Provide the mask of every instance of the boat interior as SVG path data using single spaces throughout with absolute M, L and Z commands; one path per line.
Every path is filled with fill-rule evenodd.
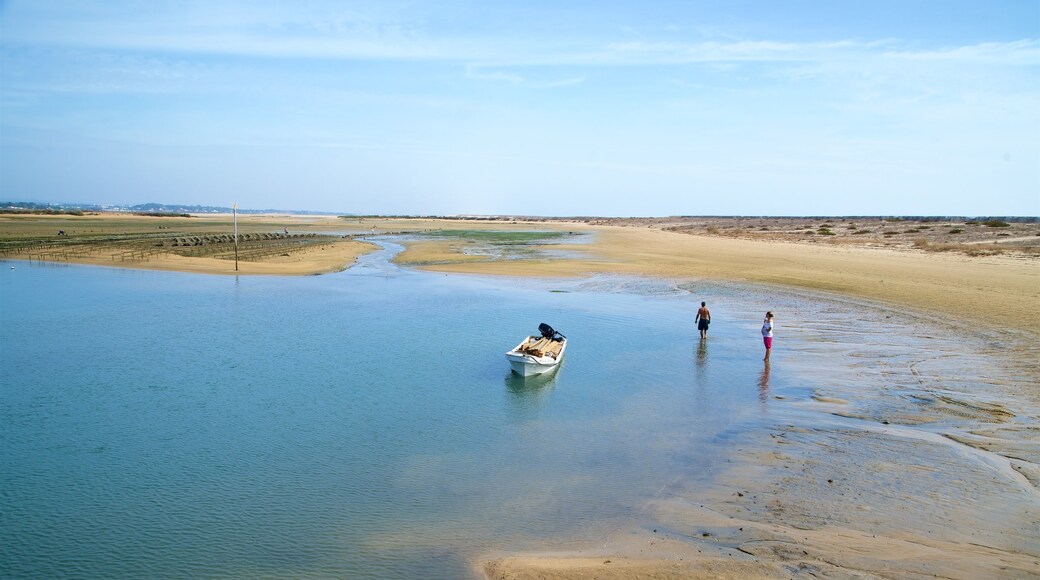
M 563 346 L 563 342 L 549 339 L 544 337 L 529 337 L 525 343 L 520 346 L 517 350 L 524 354 L 527 354 L 539 357 L 546 356 L 550 356 L 553 358 L 557 358 L 562 350 Z

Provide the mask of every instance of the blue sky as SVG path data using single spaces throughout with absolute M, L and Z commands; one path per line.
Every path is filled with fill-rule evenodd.
M 1040 1 L 548 2 L 379 1 L 375 2 L 32 1 L 0 3 L 0 199 L 10 201 L 133 203 L 153 202 L 391 214 L 670 215 L 707 214 L 778 215 L 1040 215 Z

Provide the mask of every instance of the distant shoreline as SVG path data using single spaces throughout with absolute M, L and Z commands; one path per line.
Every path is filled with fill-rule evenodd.
M 552 221 L 631 220 L 720 219 L 830 219 L 891 220 L 939 222 L 1000 219 L 1015 222 L 1040 223 L 1040 216 L 1015 215 L 923 214 L 815 214 L 793 215 L 733 214 L 689 214 L 649 216 L 562 215 L 494 214 L 359 214 L 349 212 L 280 209 L 237 208 L 237 213 L 255 215 L 300 215 L 389 220 L 412 219 L 441 220 Z M 210 206 L 183 204 L 144 203 L 138 204 L 53 203 L 22 201 L 0 201 L 0 213 L 22 212 L 59 213 L 80 212 L 126 214 L 197 214 L 202 215 L 231 214 L 235 208 L 224 206 Z

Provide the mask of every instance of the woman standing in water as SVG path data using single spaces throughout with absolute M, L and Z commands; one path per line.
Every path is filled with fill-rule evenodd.
M 761 330 L 763 341 L 765 348 L 765 356 L 763 360 L 767 362 L 770 360 L 771 349 L 773 338 L 773 319 L 774 317 L 772 312 L 768 311 L 765 316 Z

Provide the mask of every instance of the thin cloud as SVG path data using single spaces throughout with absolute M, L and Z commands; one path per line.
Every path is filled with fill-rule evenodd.
M 524 77 L 515 73 L 509 73 L 498 70 L 484 70 L 483 66 L 470 64 L 466 66 L 466 74 L 468 78 L 476 80 L 482 80 L 504 82 L 515 84 L 519 84 L 525 81 Z
M 890 39 L 868 42 L 848 40 L 825 42 L 788 43 L 769 41 L 750 41 L 690 43 L 664 42 L 625 42 L 608 44 L 604 52 L 608 57 L 603 60 L 610 62 L 610 54 L 618 64 L 657 64 L 803 61 L 808 62 L 870 57 L 915 60 L 939 60 L 1019 66 L 1040 65 L 1040 43 L 1034 40 L 999 43 L 983 43 L 938 50 L 890 49 L 898 42 Z
M 410 13 L 406 7 L 379 4 L 345 7 L 337 3 L 310 5 L 304 10 L 276 4 L 160 4 L 144 13 L 137 5 L 114 2 L 98 5 L 74 5 L 71 9 L 60 3 L 32 2 L 6 5 L 3 44 L 8 47 L 73 47 L 173 53 L 281 58 L 471 62 L 500 66 L 650 66 L 695 63 L 759 62 L 802 62 L 854 58 L 874 58 L 966 62 L 1013 66 L 1034 66 L 1040 63 L 1040 46 L 1036 39 L 923 49 L 892 39 L 784 42 L 763 38 L 731 38 L 697 42 L 673 40 L 680 26 L 657 30 L 660 39 L 615 41 L 605 38 L 609 30 L 590 37 L 563 40 L 535 32 L 519 36 L 491 36 L 465 29 L 444 32 L 425 23 L 428 15 Z M 514 72 L 498 72 L 499 81 L 522 82 Z M 702 31 L 695 36 L 720 38 L 720 34 Z M 626 35 L 623 29 L 613 33 Z
M 466 76 L 471 79 L 484 81 L 503 82 L 516 85 L 523 85 L 538 88 L 558 88 L 572 86 L 585 82 L 586 77 L 582 76 L 547 80 L 536 80 L 515 72 L 508 72 L 501 70 L 487 70 L 486 65 L 472 64 L 466 65 Z
M 1009 66 L 1040 66 L 1040 41 L 1034 40 L 1021 40 L 1016 42 L 994 43 L 984 43 L 937 50 L 907 51 L 888 51 L 882 54 L 885 58 L 889 58 L 913 60 L 944 61 L 983 64 L 995 64 Z
M 534 86 L 540 88 L 557 88 L 573 86 L 586 82 L 586 77 L 573 77 L 575 78 L 570 78 L 553 81 L 547 81 L 538 83 L 534 83 Z

